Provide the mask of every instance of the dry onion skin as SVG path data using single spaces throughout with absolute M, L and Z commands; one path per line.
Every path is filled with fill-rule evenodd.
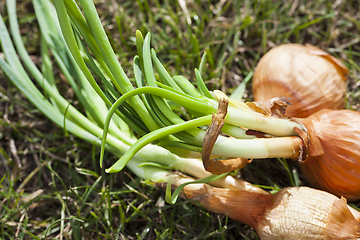
M 305 126 L 306 132 L 299 131 L 299 134 L 305 142 L 307 158 L 299 163 L 303 173 L 312 186 L 325 190 L 339 196 L 345 196 L 349 201 L 360 200 L 360 112 L 349 110 L 334 110 L 324 109 L 304 119 L 299 118 L 294 119 Z
M 341 62 L 331 55 L 312 45 L 308 44 L 304 45 L 296 44 L 284 44 L 273 48 L 261 58 L 254 72 L 252 83 L 252 88 L 255 101 L 260 102 L 276 97 L 287 97 L 292 99 L 291 105 L 286 110 L 286 116 L 291 117 L 306 117 L 319 110 L 327 108 L 332 109 L 340 109 L 344 108 L 344 96 L 346 92 L 346 80 L 348 77 L 348 69 Z
M 295 187 L 285 188 L 273 195 L 249 192 L 232 189 L 216 188 L 204 184 L 196 186 L 187 185 L 183 190 L 186 197 L 195 199 L 205 208 L 216 213 L 226 214 L 231 218 L 242 222 L 255 229 L 261 240 L 296 239 L 359 239 L 360 235 L 360 213 L 354 209 L 348 206 L 345 198 L 338 198 L 330 193 L 306 187 Z

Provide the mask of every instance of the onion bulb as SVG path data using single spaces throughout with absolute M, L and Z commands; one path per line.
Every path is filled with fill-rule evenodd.
M 344 96 L 346 92 L 346 80 L 348 76 L 348 69 L 338 60 L 334 57 L 318 48 L 309 44 L 304 45 L 296 44 L 284 44 L 273 48 L 261 58 L 254 72 L 252 83 L 252 87 L 255 101 L 259 102 L 276 97 L 287 97 L 292 99 L 291 105 L 286 110 L 286 116 L 291 117 L 300 117 L 304 118 L 321 109 L 327 108 L 332 109 L 340 109 L 344 108 Z
M 196 184 L 187 186 L 183 189 L 186 197 L 195 199 L 204 207 L 208 210 L 217 213 L 226 214 L 231 218 L 242 222 L 255 229 L 260 238 L 268 240 L 275 239 L 357 239 L 360 237 L 360 213 L 346 204 L 346 199 L 342 197 L 340 199 L 330 193 L 306 187 L 295 187 L 285 188 L 273 195 L 269 194 L 254 193 L 233 189 L 215 188 L 205 184 L 196 186 Z
M 305 160 L 299 163 L 303 173 L 312 186 L 325 190 L 339 196 L 344 196 L 350 201 L 360 199 L 360 113 L 352 110 L 335 110 L 323 109 L 307 118 L 301 119 L 302 118 L 293 119 L 305 126 L 305 131 L 298 130 L 299 135 L 303 138 L 305 147 Z

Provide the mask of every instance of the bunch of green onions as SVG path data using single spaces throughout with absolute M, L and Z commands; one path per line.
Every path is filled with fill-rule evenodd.
M 91 0 L 79 0 L 81 8 L 72 0 L 57 0 L 53 6 L 49 0 L 33 0 L 35 12 L 41 31 L 41 51 L 42 63 L 40 71 L 31 60 L 22 42 L 16 15 L 16 0 L 7 0 L 11 37 L 1 17 L 0 20 L 0 38 L 3 54 L 0 58 L 0 67 L 17 87 L 22 91 L 31 102 L 56 124 L 76 136 L 101 147 L 100 165 L 103 166 L 104 149 L 120 157 L 118 161 L 105 170 L 109 173 L 115 173 L 127 166 L 139 177 L 156 182 L 174 182 L 181 178 L 187 182 L 197 182 L 210 183 L 215 186 L 260 192 L 264 191 L 227 174 L 213 175 L 205 170 L 200 159 L 206 126 L 211 124 L 213 114 L 217 111 L 219 99 L 228 98 L 219 91 L 209 92 L 202 79 L 201 74 L 205 66 L 206 55 L 203 56 L 199 69 L 195 69 L 197 88 L 182 75 L 170 76 L 150 46 L 150 33 L 144 37 L 138 30 L 136 34 L 136 44 L 138 55 L 133 58 L 133 75 L 135 85 L 127 76 L 118 61 Z M 298 156 L 299 152 L 294 150 L 294 140 L 300 141 L 293 127 L 303 129 L 301 125 L 290 120 L 277 118 L 255 111 L 239 101 L 230 99 L 228 110 L 222 130 L 227 136 L 219 136 L 211 152 L 211 158 L 272 158 L 276 157 L 293 158 Z M 51 52 L 57 64 L 68 81 L 83 109 L 83 114 L 61 95 L 57 88 L 49 52 Z M 186 109 L 192 120 L 184 121 L 175 111 L 180 106 Z M 272 138 L 258 138 L 254 135 L 246 135 L 248 129 L 268 134 Z M 169 188 L 166 196 L 169 202 L 174 202 L 180 192 L 181 187 L 171 198 Z M 177 174 L 173 170 L 181 171 L 193 178 L 187 178 Z

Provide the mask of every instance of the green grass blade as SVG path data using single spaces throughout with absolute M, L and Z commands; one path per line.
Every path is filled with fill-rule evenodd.
M 180 185 L 174 190 L 173 194 L 171 194 L 171 180 L 170 178 L 167 184 L 165 196 L 166 202 L 170 204 L 175 204 L 180 194 L 184 187 L 190 184 L 207 183 L 209 183 L 215 181 L 224 177 L 228 175 L 228 173 L 223 173 L 225 174 L 217 175 L 211 175 L 205 178 L 196 180 L 191 182 L 187 182 Z
M 245 78 L 235 90 L 229 97 L 231 99 L 237 100 L 240 101 L 242 100 L 246 87 L 247 84 L 251 79 L 253 75 L 253 71 L 252 71 L 248 73 L 248 74 Z

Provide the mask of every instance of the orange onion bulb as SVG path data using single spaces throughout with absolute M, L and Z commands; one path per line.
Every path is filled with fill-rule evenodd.
M 305 145 L 307 158 L 299 163 L 303 173 L 312 186 L 325 190 L 339 196 L 344 196 L 350 201 L 360 199 L 360 112 L 349 110 L 334 110 L 324 109 L 304 119 L 299 118 L 293 119 L 305 126 L 306 132 L 298 130 L 299 135 L 303 138 Z
M 242 222 L 255 229 L 260 239 L 264 240 L 295 239 L 303 240 L 308 239 L 359 239 L 360 235 L 360 213 L 354 209 L 347 205 L 347 201 L 344 197 L 339 198 L 327 192 L 305 187 L 294 187 L 284 188 L 275 194 L 266 194 L 243 191 L 237 189 L 215 188 L 204 184 L 200 185 L 192 184 L 194 185 L 188 185 L 182 190 L 186 197 L 195 199 L 199 203 L 208 210 L 217 213 L 226 214 L 231 218 Z
M 327 108 L 332 109 L 340 109 L 344 108 L 344 96 L 346 92 L 346 80 L 348 76 L 348 70 L 341 62 L 331 55 L 312 45 L 308 44 L 304 46 L 299 44 L 284 44 L 273 48 L 261 58 L 254 72 L 252 83 L 253 94 L 255 101 L 260 102 L 276 97 L 288 97 L 292 99 L 291 104 L 287 109 L 285 115 L 289 117 L 300 117 L 304 118 L 321 109 Z

